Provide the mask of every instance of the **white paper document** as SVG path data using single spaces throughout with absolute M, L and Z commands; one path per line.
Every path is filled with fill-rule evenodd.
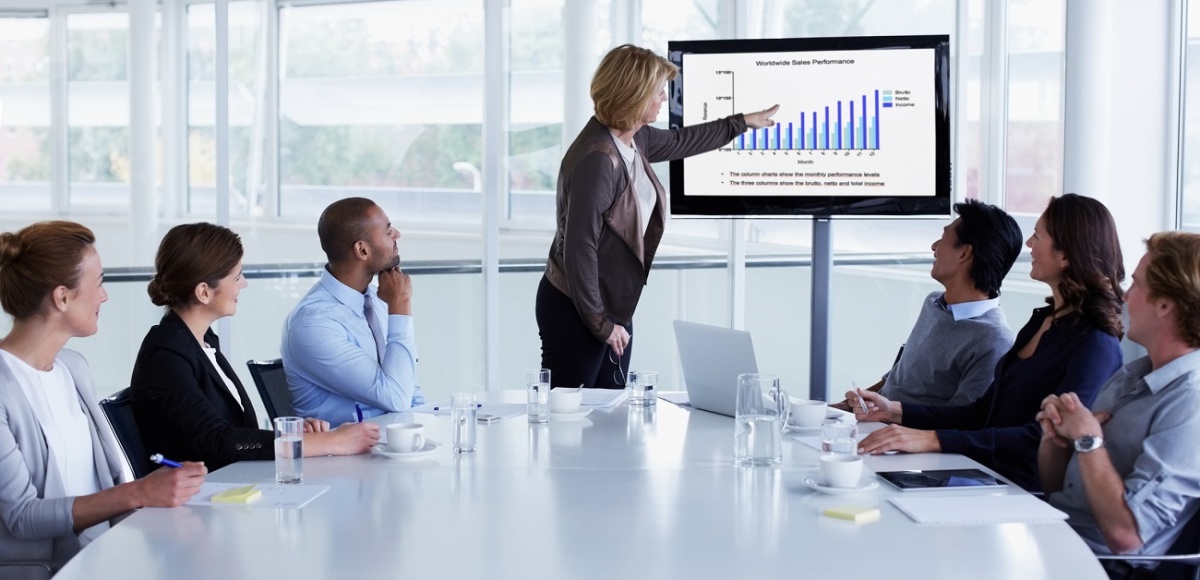
M 1054 522 L 1067 519 L 1068 515 L 1032 495 L 1014 494 L 1010 495 L 954 495 L 892 498 L 891 502 L 919 524 L 945 525 L 970 525 L 981 524 Z
M 213 496 L 230 489 L 250 485 L 246 483 L 213 483 L 207 482 L 202 484 L 200 491 L 184 505 L 197 506 L 240 507 L 277 509 L 300 509 L 328 490 L 328 485 L 278 484 L 257 484 L 255 488 L 261 492 L 261 497 L 251 503 L 217 503 L 212 501 Z
M 627 392 L 624 390 L 591 388 L 584 388 L 582 391 L 582 399 L 581 406 L 586 408 L 599 409 L 609 409 L 614 408 L 624 401 L 627 397 Z

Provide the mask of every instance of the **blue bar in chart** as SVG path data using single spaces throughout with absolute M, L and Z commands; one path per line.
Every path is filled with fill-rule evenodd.
M 732 145 L 732 150 L 880 150 L 880 110 L 893 108 L 893 90 L 873 90 L 873 115 L 869 111 L 867 94 L 844 100 L 835 101 L 816 110 L 800 112 L 797 131 L 793 121 L 778 121 L 774 127 L 748 131 L 749 139 L 743 134 Z M 783 123 L 787 123 L 786 138 Z M 818 121 L 823 112 L 823 122 Z
M 825 105 L 824 112 L 825 113 L 824 120 L 824 124 L 822 129 L 824 136 L 824 149 L 830 149 L 830 143 L 829 134 L 830 124 L 829 107 Z
M 850 118 L 849 135 L 849 149 L 855 149 L 855 136 L 854 123 L 855 119 L 854 108 L 854 102 L 852 99 L 849 103 L 849 114 Z

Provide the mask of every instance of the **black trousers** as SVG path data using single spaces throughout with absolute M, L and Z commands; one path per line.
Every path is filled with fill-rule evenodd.
M 619 366 L 611 361 L 616 357 L 607 343 L 598 341 L 591 333 L 580 318 L 571 299 L 557 289 L 543 276 L 539 284 L 536 296 L 535 313 L 542 345 L 542 368 L 551 369 L 551 387 L 579 387 L 621 389 L 625 384 L 625 377 L 631 356 L 633 328 L 631 324 L 624 326 L 631 339 L 619 361 Z

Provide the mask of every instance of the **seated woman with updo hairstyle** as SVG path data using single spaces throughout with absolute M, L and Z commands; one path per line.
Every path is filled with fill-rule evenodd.
M 111 520 L 137 508 L 180 506 L 199 491 L 207 470 L 202 463 L 185 463 L 179 469 L 161 468 L 140 480 L 125 483 L 120 452 L 113 434 L 98 405 L 88 364 L 80 354 L 63 348 L 70 338 L 91 336 L 97 332 L 99 309 L 108 296 L 102 285 L 103 271 L 92 231 L 79 224 L 65 221 L 39 222 L 17 232 L 0 234 L 0 307 L 14 319 L 11 331 L 0 340 L 0 562 L 3 578 L 47 578 L 90 541 L 109 528 Z
M 159 453 L 174 459 L 203 461 L 213 470 L 238 461 L 274 459 L 273 431 L 260 429 L 256 413 L 240 380 L 219 348 L 218 338 L 209 327 L 218 319 L 236 314 L 239 292 L 248 285 L 242 274 L 243 249 L 239 236 L 225 227 L 207 223 L 176 225 L 162 240 L 155 259 L 156 272 L 147 289 L 152 302 L 167 309 L 159 324 L 150 328 L 137 355 L 131 381 L 131 400 L 135 418 L 148 452 Z M 379 439 L 379 426 L 371 423 L 348 423 L 330 432 L 328 422 L 306 418 L 304 456 L 361 454 L 367 452 Z

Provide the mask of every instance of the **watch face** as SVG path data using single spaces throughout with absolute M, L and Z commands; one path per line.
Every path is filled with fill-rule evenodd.
M 1101 439 L 1093 435 L 1084 435 L 1074 441 L 1074 446 L 1077 451 L 1084 452 L 1092 451 L 1100 447 L 1101 443 Z

